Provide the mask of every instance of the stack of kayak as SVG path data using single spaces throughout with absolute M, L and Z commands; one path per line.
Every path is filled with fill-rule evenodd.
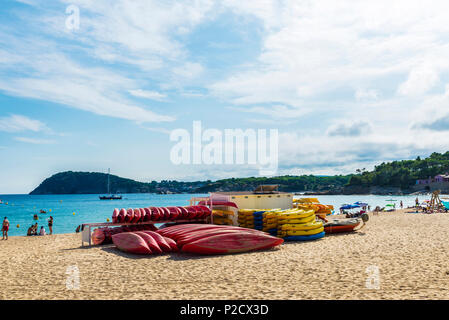
M 314 210 L 315 214 L 319 217 L 323 219 L 327 216 L 325 215 L 330 215 L 334 213 L 334 206 L 332 205 L 327 205 L 319 203 L 318 199 L 316 198 L 302 198 L 298 199 L 293 199 L 293 204 L 294 208 L 306 210 L 304 211 L 313 210 Z
M 306 241 L 318 239 L 324 237 L 325 234 L 322 221 L 316 221 L 316 216 L 313 210 L 305 211 L 301 209 L 291 209 L 283 212 L 277 216 L 278 222 L 278 237 L 280 237 L 287 241 Z
M 272 235 L 276 236 L 277 235 L 278 227 L 278 220 L 277 218 L 278 214 L 282 212 L 282 210 L 276 209 L 275 210 L 265 211 L 263 214 L 263 231 L 267 232 Z
M 232 210 L 221 210 L 216 209 L 212 210 L 213 219 L 213 223 L 219 225 L 233 225 L 233 221 L 234 213 Z
M 184 207 L 180 206 L 176 207 L 175 206 L 167 207 L 152 207 L 131 209 L 114 209 L 112 216 L 112 223 L 133 223 L 157 221 L 168 220 L 172 221 L 181 220 L 185 220 L 204 219 L 211 215 L 211 211 L 208 207 L 201 205 L 196 206 L 190 206 Z
M 258 211 L 260 211 L 260 209 L 240 209 L 238 212 L 238 222 L 239 226 L 244 228 L 255 229 L 254 213 Z
M 127 232 L 140 231 L 154 231 L 158 229 L 152 224 L 148 224 L 146 225 L 135 225 L 116 227 L 104 227 L 98 228 L 93 231 L 91 236 L 92 242 L 95 245 L 108 244 L 112 243 L 112 236 L 116 234 Z
M 283 243 L 283 239 L 271 236 L 263 232 L 255 230 L 233 226 L 208 225 L 200 224 L 181 224 L 161 229 L 157 231 L 160 235 L 173 239 L 176 243 L 178 248 L 183 252 L 207 255 L 210 254 L 228 254 L 267 249 L 277 246 Z
M 254 222 L 254 229 L 261 231 L 263 230 L 263 223 L 264 215 L 266 211 L 267 210 L 261 210 L 253 212 Z
M 152 231 L 138 231 L 134 232 L 127 232 L 116 234 L 111 237 L 113 242 L 119 250 L 130 253 L 150 255 L 151 254 L 160 254 L 166 252 L 175 252 L 179 250 L 175 241 L 170 238 L 165 237 L 156 232 Z

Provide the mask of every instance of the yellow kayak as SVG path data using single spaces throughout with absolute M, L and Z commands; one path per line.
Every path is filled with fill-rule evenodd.
M 310 230 L 294 230 L 285 231 L 285 232 L 288 236 L 303 235 L 312 235 L 320 233 L 324 231 L 324 227 L 321 227 Z
M 232 215 L 233 217 L 234 213 L 234 212 L 230 210 L 213 210 L 212 213 L 214 216 L 222 217 Z
M 282 225 L 283 224 L 304 224 L 309 223 L 315 221 L 315 216 L 314 214 L 309 217 L 301 219 L 282 219 L 278 220 L 278 224 Z
M 314 211 L 312 210 L 304 211 L 302 210 L 298 213 L 291 213 L 283 214 L 278 216 L 278 220 L 285 219 L 301 219 L 309 217 L 312 215 L 314 215 Z
M 310 230 L 308 230 L 284 231 L 280 231 L 278 232 L 278 236 L 284 237 L 287 236 L 302 236 L 313 235 L 318 234 L 324 231 L 324 227 L 314 229 Z
M 323 223 L 320 221 L 315 221 L 315 222 L 304 224 L 284 224 L 281 226 L 281 230 L 286 231 L 297 231 L 312 230 L 314 229 L 323 227 Z

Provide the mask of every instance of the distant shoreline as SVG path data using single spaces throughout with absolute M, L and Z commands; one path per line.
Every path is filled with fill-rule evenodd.
M 411 193 L 404 193 L 400 194 L 396 193 L 346 193 L 324 192 L 286 192 L 291 193 L 295 196 L 333 196 L 331 195 L 339 196 L 343 195 L 344 196 L 412 196 L 427 195 L 433 192 Z M 104 194 L 102 193 L 48 193 L 36 194 L 25 193 L 21 194 L 0 194 L 0 198 L 7 196 L 60 196 L 83 195 L 94 195 L 99 196 Z M 190 193 L 186 192 L 156 193 L 152 192 L 142 192 L 120 193 L 116 193 L 125 196 L 127 195 L 138 194 L 167 195 L 182 195 L 207 194 L 217 192 L 223 192 L 221 191 L 211 191 L 209 192 L 194 192 Z M 441 195 L 449 195 L 449 193 L 441 193 Z M 119 200 L 113 200 L 116 201 L 121 201 Z

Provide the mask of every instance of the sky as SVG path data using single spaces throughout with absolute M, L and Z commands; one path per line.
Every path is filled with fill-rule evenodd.
M 2 0 L 0 7 L 0 194 L 31 192 L 44 178 L 65 170 L 107 172 L 141 181 L 174 179 L 187 181 L 256 176 L 260 173 L 253 165 L 174 164 L 169 157 L 175 142 L 170 140 L 170 133 L 177 129 L 192 131 L 194 121 L 201 121 L 203 129 L 278 129 L 278 175 L 318 174 L 325 175 L 353 173 L 358 168 L 370 169 L 381 162 L 402 159 L 411 159 L 449 150 L 449 1 L 422 1 L 290 0 L 222 1 L 200 0 L 185 1 L 119 0 Z

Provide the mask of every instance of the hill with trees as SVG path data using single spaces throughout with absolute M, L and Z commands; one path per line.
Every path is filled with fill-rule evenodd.
M 261 184 L 279 184 L 279 191 L 323 191 L 341 188 L 349 182 L 350 176 L 288 176 L 284 176 L 269 178 L 262 177 L 242 178 L 233 178 L 221 180 L 213 182 L 211 180 L 191 182 L 186 182 L 171 180 L 144 182 L 140 182 L 129 179 L 119 177 L 114 175 L 110 175 L 110 191 L 113 193 L 205 193 L 215 191 L 231 191 L 252 190 Z M 51 177 L 46 179 L 34 190 L 29 194 L 102 194 L 107 192 L 107 174 L 94 172 L 75 172 L 69 171 L 56 174 Z
M 449 172 L 449 151 L 443 154 L 437 153 L 432 153 L 428 158 L 422 159 L 418 157 L 414 160 L 409 160 L 395 161 L 387 163 L 383 163 L 375 167 L 373 171 L 358 170 L 356 175 L 351 176 L 348 186 L 371 187 L 375 186 L 380 187 L 395 187 L 403 189 L 405 191 L 415 184 L 417 179 L 425 179 Z
M 444 173 L 449 172 L 449 151 L 443 154 L 433 152 L 428 158 L 422 159 L 394 161 L 378 165 L 371 171 L 357 169 L 356 174 L 331 176 L 317 176 L 313 175 L 266 177 L 231 178 L 214 181 L 208 180 L 204 181 L 186 182 L 170 180 L 142 182 L 110 175 L 110 192 L 115 193 L 205 193 L 219 191 L 232 191 L 253 190 L 260 184 L 279 184 L 279 191 L 294 192 L 303 192 L 319 194 L 366 194 L 411 193 L 417 179 L 424 179 Z M 103 194 L 107 192 L 107 174 L 92 172 L 77 172 L 69 171 L 56 174 L 45 180 L 34 190 L 29 194 Z

